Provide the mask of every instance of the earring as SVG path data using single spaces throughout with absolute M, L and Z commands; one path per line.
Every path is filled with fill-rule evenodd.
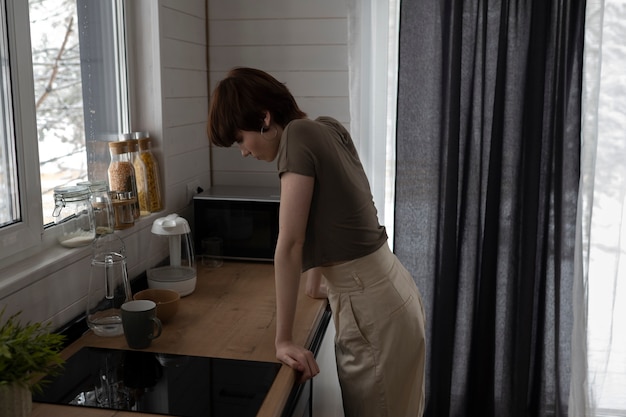
M 269 127 L 265 128 L 267 127 L 262 126 L 260 130 L 260 133 L 263 138 L 267 140 L 274 140 L 277 138 L 278 132 L 277 128 L 275 126 L 275 134 L 273 138 L 269 139 L 264 136 L 264 132 L 267 130 L 269 130 Z

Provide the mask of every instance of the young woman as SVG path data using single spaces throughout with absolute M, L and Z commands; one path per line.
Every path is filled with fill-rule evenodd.
M 236 144 L 244 157 L 250 156 L 269 162 L 276 161 L 281 188 L 278 240 L 274 258 L 277 304 L 276 355 L 279 360 L 299 372 L 303 382 L 320 372 L 312 352 L 292 342 L 292 331 L 301 272 L 308 271 L 307 294 L 316 297 L 328 297 L 336 330 L 336 359 L 346 417 L 422 416 L 424 401 L 424 313 L 420 294 L 412 278 L 388 247 L 386 229 L 379 224 L 368 181 L 349 132 L 338 122 L 326 116 L 311 121 L 300 109 L 287 87 L 265 72 L 249 68 L 234 68 L 216 87 L 210 103 L 208 133 L 213 145 L 228 147 Z

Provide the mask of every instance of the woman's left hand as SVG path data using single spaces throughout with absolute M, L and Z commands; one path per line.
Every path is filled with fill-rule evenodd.
M 303 383 L 320 373 L 319 367 L 312 352 L 304 347 L 297 345 L 292 342 L 284 342 L 277 345 L 276 350 L 276 356 L 278 360 L 295 370 L 298 374 L 298 383 Z

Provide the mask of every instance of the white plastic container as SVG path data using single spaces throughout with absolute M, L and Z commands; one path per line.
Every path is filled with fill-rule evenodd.
M 156 239 L 167 239 L 169 250 L 169 260 L 167 265 L 147 270 L 147 279 L 149 288 L 160 288 L 171 289 L 177 291 L 181 297 L 191 294 L 195 291 L 197 276 L 194 260 L 193 242 L 188 221 L 174 213 L 165 217 L 159 218 L 154 221 L 151 230 Z

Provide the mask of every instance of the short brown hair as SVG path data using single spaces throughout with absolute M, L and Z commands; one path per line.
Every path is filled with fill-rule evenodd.
M 260 131 L 264 124 L 265 112 L 269 111 L 273 120 L 284 128 L 291 120 L 305 118 L 306 114 L 298 106 L 293 96 L 285 85 L 263 71 L 251 68 L 239 67 L 230 70 L 226 78 L 219 82 L 212 95 L 210 104 L 207 131 L 210 140 L 215 146 L 230 147 L 236 140 L 238 130 L 255 131 Z

